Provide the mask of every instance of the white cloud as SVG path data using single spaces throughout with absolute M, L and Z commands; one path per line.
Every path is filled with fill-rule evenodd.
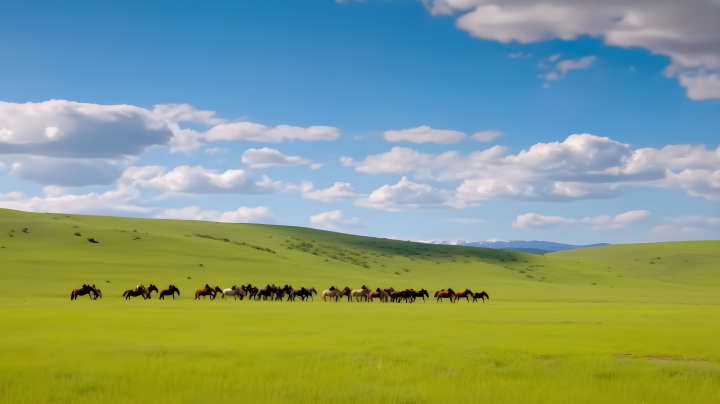
M 25 196 L 22 192 L 14 191 L 13 192 L 5 193 L 0 193 L 0 200 L 6 200 L 21 199 Z
M 214 111 L 207 111 L 197 110 L 195 107 L 188 104 L 160 104 L 154 106 L 153 113 L 157 116 L 170 122 L 189 122 L 200 123 L 209 126 L 213 126 L 228 122 L 224 119 L 216 118 Z
M 617 229 L 625 227 L 629 224 L 646 218 L 650 216 L 650 212 L 643 210 L 625 212 L 614 217 L 608 215 L 593 217 L 586 217 L 582 219 L 571 219 L 558 216 L 546 216 L 535 213 L 528 213 L 518 216 L 512 225 L 515 227 L 534 228 L 544 228 L 553 227 L 559 225 L 582 225 L 588 227 L 593 230 L 602 230 Z
M 462 132 L 451 130 L 442 130 L 434 129 L 428 126 L 423 125 L 418 127 L 400 130 L 392 130 L 384 132 L 383 136 L 386 141 L 393 142 L 407 141 L 415 143 L 423 143 L 432 142 L 440 144 L 447 144 L 456 143 L 462 140 L 466 137 L 466 134 Z
M 302 194 L 303 198 L 318 200 L 325 202 L 333 202 L 341 200 L 350 200 L 355 198 L 358 196 L 355 192 L 351 184 L 342 182 L 336 182 L 332 187 L 320 190 L 306 192 Z
M 720 74 L 710 74 L 701 70 L 690 73 L 684 73 L 679 75 L 679 79 L 682 86 L 687 88 L 687 96 L 694 100 L 702 100 L 720 98 Z
M 274 217 L 266 206 L 260 206 L 256 208 L 241 207 L 235 211 L 222 212 L 211 210 L 202 210 L 200 207 L 194 206 L 177 209 L 164 209 L 155 215 L 156 218 L 166 219 L 195 220 L 220 222 L 235 223 L 275 223 Z
M 695 0 L 658 2 L 641 0 L 595 2 L 562 0 L 550 0 L 540 3 L 528 0 L 423 0 L 433 15 L 450 14 L 456 11 L 466 12 L 456 20 L 456 26 L 477 38 L 505 43 L 516 42 L 524 44 L 555 39 L 574 40 L 584 35 L 602 38 L 607 45 L 625 48 L 642 47 L 656 54 L 668 56 L 672 63 L 667 73 L 671 76 L 680 75 L 682 85 L 688 88 L 688 96 L 695 99 L 720 98 L 720 89 L 715 86 L 704 89 L 698 80 L 682 80 L 683 74 L 693 75 L 704 71 L 717 77 L 720 70 L 720 21 L 720 7 L 716 1 Z
M 503 136 L 503 132 L 494 130 L 489 130 L 485 131 L 477 132 L 471 136 L 472 140 L 479 142 L 490 142 L 499 137 Z
M 345 219 L 341 211 L 339 209 L 334 211 L 324 212 L 310 217 L 311 224 L 321 228 L 337 231 L 352 228 L 362 227 L 366 225 L 363 221 L 356 217 Z
M 592 63 L 596 58 L 595 56 L 588 56 L 579 59 L 573 60 L 563 60 L 557 63 L 552 71 L 540 76 L 542 78 L 553 81 L 558 80 L 564 78 L 568 71 L 572 70 L 581 69 L 587 69 Z
M 320 169 L 323 165 L 322 163 L 313 163 L 315 164 L 310 164 L 310 168 L 314 170 Z
M 512 53 L 507 56 L 510 58 L 528 58 L 532 56 L 531 54 L 526 54 L 520 51 L 518 52 Z
M 431 161 L 433 156 L 430 154 L 422 154 L 412 149 L 395 146 L 390 151 L 380 155 L 369 156 L 362 162 L 356 162 L 351 158 L 343 156 L 340 161 L 343 166 L 355 166 L 356 171 L 373 174 L 382 173 L 402 173 L 410 171 Z
M 164 145 L 174 136 L 165 121 L 148 110 L 130 105 L 102 105 L 72 102 L 63 100 L 52 100 L 43 102 L 18 104 L 0 101 L 0 154 L 20 154 L 72 158 L 117 158 L 126 155 L 141 155 L 147 147 L 155 145 Z
M 307 128 L 285 125 L 279 125 L 275 127 L 269 127 L 259 124 L 248 122 L 238 122 L 234 123 L 222 124 L 213 127 L 204 134 L 208 141 L 229 140 L 243 140 L 275 143 L 285 141 L 301 140 L 304 141 L 314 141 L 325 140 L 330 141 L 338 139 L 340 136 L 338 128 L 323 126 L 311 126 Z
M 278 150 L 265 147 L 261 149 L 257 149 L 251 148 L 245 151 L 242 155 L 242 162 L 249 165 L 250 168 L 262 168 L 274 166 L 288 166 L 304 164 L 312 164 L 310 160 L 302 158 L 298 156 L 287 156 L 283 154 Z
M 222 173 L 217 170 L 206 169 L 201 166 L 192 167 L 188 166 L 179 166 L 167 173 L 159 173 L 151 179 L 139 181 L 142 186 L 152 187 L 168 191 L 168 195 L 187 194 L 230 193 L 237 193 L 256 194 L 271 193 L 276 190 L 275 184 L 267 176 L 260 182 L 255 182 L 248 172 L 244 170 L 228 170 Z
M 405 177 L 404 177 L 395 185 L 385 185 L 374 191 L 370 195 L 357 198 L 354 203 L 358 206 L 379 209 L 389 211 L 415 210 L 445 208 L 454 208 L 463 207 L 463 204 L 458 202 L 451 191 L 439 190 L 429 185 L 416 183 L 410 181 Z
M 103 159 L 62 158 L 27 156 L 13 156 L 12 168 L 10 175 L 16 178 L 46 185 L 75 186 L 81 186 L 97 184 L 110 184 L 120 177 L 122 173 L 115 164 Z
M 634 150 L 628 145 L 603 137 L 582 134 L 569 136 L 564 142 L 539 143 L 514 155 L 508 155 L 505 148 L 498 146 L 464 155 L 454 150 L 437 155 L 421 153 L 413 149 L 397 147 L 386 153 L 368 156 L 364 161 L 355 161 L 345 156 L 340 161 L 346 166 L 354 166 L 356 171 L 373 174 L 384 173 L 414 173 L 417 179 L 429 178 L 440 181 L 464 181 L 457 189 L 458 199 L 466 202 L 490 199 L 553 200 L 608 198 L 618 196 L 620 186 L 645 186 L 684 189 L 688 195 L 720 201 L 720 146 L 715 150 L 706 150 L 704 146 L 670 145 L 661 149 L 647 148 Z

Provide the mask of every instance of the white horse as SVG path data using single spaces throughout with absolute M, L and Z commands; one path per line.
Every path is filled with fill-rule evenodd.
M 223 295 L 222 298 L 225 299 L 227 295 L 228 296 L 234 296 L 235 300 L 239 297 L 241 301 L 246 295 L 246 292 L 240 288 L 238 288 L 235 284 L 233 287 L 229 289 L 225 289 L 222 291 Z
M 355 298 L 358 303 L 360 301 L 360 297 L 365 297 L 366 301 L 368 296 L 371 291 L 372 290 L 368 289 L 364 284 L 361 289 L 356 290 L 352 290 L 350 294 L 351 299 Z
M 334 288 L 330 290 L 326 290 L 322 292 L 322 299 L 327 302 L 326 297 L 333 298 L 334 296 L 336 303 L 338 300 L 342 295 L 342 291 L 333 287 Z

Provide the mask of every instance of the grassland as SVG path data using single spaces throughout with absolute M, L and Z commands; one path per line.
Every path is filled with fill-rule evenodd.
M 0 403 L 203 402 L 229 400 L 260 402 L 399 403 L 469 402 L 506 403 L 720 403 L 720 241 L 606 246 L 541 255 L 466 247 L 431 245 L 361 237 L 295 227 L 28 213 L 0 209 Z M 206 283 L 213 285 L 288 283 L 325 289 L 332 285 L 427 289 L 431 292 L 448 287 L 488 292 L 492 299 L 484 304 L 420 302 L 413 304 L 294 302 L 192 301 L 192 293 Z M 178 300 L 123 300 L 121 293 L 141 282 L 165 287 L 172 282 L 183 292 Z M 85 282 L 95 283 L 104 291 L 102 300 L 69 300 L 70 291 Z

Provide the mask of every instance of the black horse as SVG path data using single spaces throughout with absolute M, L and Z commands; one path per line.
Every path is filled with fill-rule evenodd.
M 413 299 L 413 301 L 417 298 L 422 297 L 424 302 L 425 302 L 425 297 L 428 297 L 429 299 L 429 295 L 428 292 L 424 289 L 419 290 L 421 291 L 417 291 L 411 290 L 411 295 Z
M 489 301 L 489 297 L 487 293 L 483 291 L 484 292 L 479 293 L 475 293 L 473 296 L 473 302 L 476 302 L 478 298 L 479 299 L 482 299 L 484 303 L 484 301 L 486 297 Z
M 300 296 L 303 301 L 307 298 L 312 298 L 313 293 L 317 294 L 317 292 L 314 287 L 309 288 L 301 287 L 302 288 L 295 289 L 290 292 L 288 297 L 288 301 L 292 300 L 293 301 L 296 299 L 294 298 Z

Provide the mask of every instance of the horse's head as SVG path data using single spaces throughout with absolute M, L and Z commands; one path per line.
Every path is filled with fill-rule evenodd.
M 177 292 L 178 294 L 179 296 L 180 294 L 180 293 L 179 289 L 175 286 L 173 285 L 172 287 L 173 291 Z
M 206 283 L 205 288 L 206 289 L 211 289 L 211 286 L 210 288 L 209 284 Z
M 159 291 L 156 285 L 152 284 L 150 284 L 150 286 L 148 288 L 148 292 L 150 292 L 154 291 L 159 293 Z
M 446 291 L 450 294 L 455 295 L 456 293 L 450 288 Z
M 420 294 L 426 296 L 424 297 L 429 297 L 429 296 L 428 292 L 424 289 L 423 288 L 420 292 Z
M 381 289 L 378 287 L 376 290 L 376 292 L 381 292 Z

